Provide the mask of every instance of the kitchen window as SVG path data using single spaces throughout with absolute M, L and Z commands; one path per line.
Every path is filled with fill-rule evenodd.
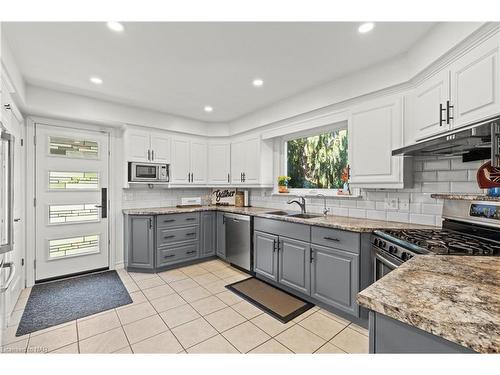
M 347 128 L 344 127 L 327 130 L 324 129 L 320 132 L 311 133 L 288 139 L 284 141 L 284 153 L 286 175 L 290 177 L 288 186 L 291 192 L 304 193 L 310 193 L 312 194 L 318 190 L 327 191 L 335 194 L 338 189 L 342 189 L 344 184 L 342 177 L 348 166 L 348 143 Z

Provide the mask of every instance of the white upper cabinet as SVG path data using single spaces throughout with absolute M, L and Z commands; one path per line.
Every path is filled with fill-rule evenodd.
M 407 111 L 405 117 L 405 144 L 411 144 L 420 139 L 428 137 L 448 129 L 450 127 L 446 124 L 445 113 L 445 104 L 450 95 L 449 80 L 449 72 L 445 70 L 426 80 L 412 91 L 408 96 L 406 104 Z
M 207 143 L 202 141 L 191 141 L 190 154 L 191 176 L 191 183 L 200 184 L 207 184 Z
M 181 184 L 185 184 L 190 183 L 190 143 L 189 139 L 181 138 L 174 138 L 172 141 L 172 152 L 171 156 L 170 177 L 170 182 L 174 184 L 176 183 Z
M 208 143 L 208 184 L 230 184 L 230 165 L 231 167 L 230 143 Z
M 150 133 L 151 160 L 151 161 L 159 163 L 170 163 L 171 144 L 171 140 L 169 136 L 168 136 L 163 133 L 158 133 Z
M 461 55 L 444 68 L 415 87 L 407 98 L 405 129 L 405 145 L 414 144 L 424 139 L 452 129 L 456 129 L 491 117 L 500 114 L 500 34 L 497 33 Z
M 125 136 L 125 149 L 126 161 L 145 162 L 170 163 L 170 137 L 164 133 L 158 132 L 151 132 L 140 130 L 131 129 L 126 131 Z
M 470 123 L 481 120 L 500 113 L 500 56 L 499 52 L 500 44 L 500 34 L 496 34 L 486 40 L 453 63 L 450 68 L 451 72 L 451 94 L 450 101 L 452 106 L 451 113 L 452 120 L 450 121 L 452 128 L 457 128 Z
M 401 157 L 392 156 L 392 150 L 402 146 L 402 98 L 398 96 L 378 99 L 366 102 L 352 109 L 348 128 L 349 144 L 349 158 L 351 170 L 351 185 L 360 187 L 397 188 L 403 187 L 403 162 Z
M 273 160 L 272 141 L 264 141 L 257 137 L 231 143 L 231 184 L 238 184 L 255 185 L 266 186 L 272 186 Z
M 172 150 L 170 172 L 170 182 L 173 184 L 207 184 L 207 143 L 203 141 L 193 140 L 186 138 L 174 138 L 172 141 Z

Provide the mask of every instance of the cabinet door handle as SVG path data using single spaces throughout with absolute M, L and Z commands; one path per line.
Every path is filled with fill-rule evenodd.
M 173 219 L 167 219 L 162 222 L 166 223 L 170 222 L 174 222 L 177 220 Z
M 246 180 L 246 175 L 244 171 L 243 173 L 243 182 L 247 181 Z
M 186 254 L 191 254 L 196 253 L 196 250 L 191 250 L 193 251 L 187 251 Z
M 150 218 L 149 221 L 149 229 L 151 230 L 153 227 L 152 222 L 152 218 Z
M 192 236 L 197 234 L 195 232 L 192 232 L 184 234 L 187 236 Z
M 197 219 L 193 217 L 189 217 L 184 220 L 188 221 L 192 221 Z
M 148 161 L 152 160 L 151 159 L 151 150 L 148 149 Z
M 227 182 L 230 183 L 230 175 L 228 172 L 227 177 Z
M 443 126 L 442 125 L 445 120 L 443 118 L 443 113 L 445 110 L 442 103 L 440 103 L 439 112 L 439 126 Z
M 164 256 L 165 260 L 167 258 L 175 257 L 175 254 L 168 254 L 170 255 L 166 255 Z
M 314 259 L 314 252 L 311 248 L 310 250 L 310 263 L 313 263 Z
M 452 105 L 450 105 L 450 101 L 448 100 L 446 104 L 447 105 L 446 109 L 446 113 L 447 119 L 446 118 L 447 124 L 450 124 L 450 120 L 452 120 L 455 118 L 449 113 L 451 113 L 451 109 L 454 109 L 454 106 Z
M 337 238 L 336 238 L 325 236 L 324 239 L 327 240 L 336 242 L 340 242 L 341 241 Z
M 167 236 L 162 237 L 165 239 L 175 238 L 175 235 L 171 235 Z
M 151 160 L 154 161 L 154 150 L 151 150 Z
M 273 241 L 273 253 L 276 252 L 276 242 L 277 242 L 275 238 Z
M 191 182 L 194 182 L 194 173 L 191 173 Z

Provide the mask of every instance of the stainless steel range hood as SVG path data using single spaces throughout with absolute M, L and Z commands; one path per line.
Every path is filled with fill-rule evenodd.
M 439 135 L 427 138 L 416 144 L 398 149 L 392 151 L 392 155 L 417 156 L 462 156 L 464 161 L 491 159 L 497 162 L 498 156 L 498 144 L 500 120 L 500 115 L 483 121 L 472 124 L 463 128 L 448 131 Z

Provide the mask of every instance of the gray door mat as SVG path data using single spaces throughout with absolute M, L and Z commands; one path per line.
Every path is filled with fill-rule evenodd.
M 128 304 L 132 303 L 132 300 L 116 271 L 106 271 L 40 284 L 36 284 L 32 289 L 15 336 L 20 336 L 81 318 Z

